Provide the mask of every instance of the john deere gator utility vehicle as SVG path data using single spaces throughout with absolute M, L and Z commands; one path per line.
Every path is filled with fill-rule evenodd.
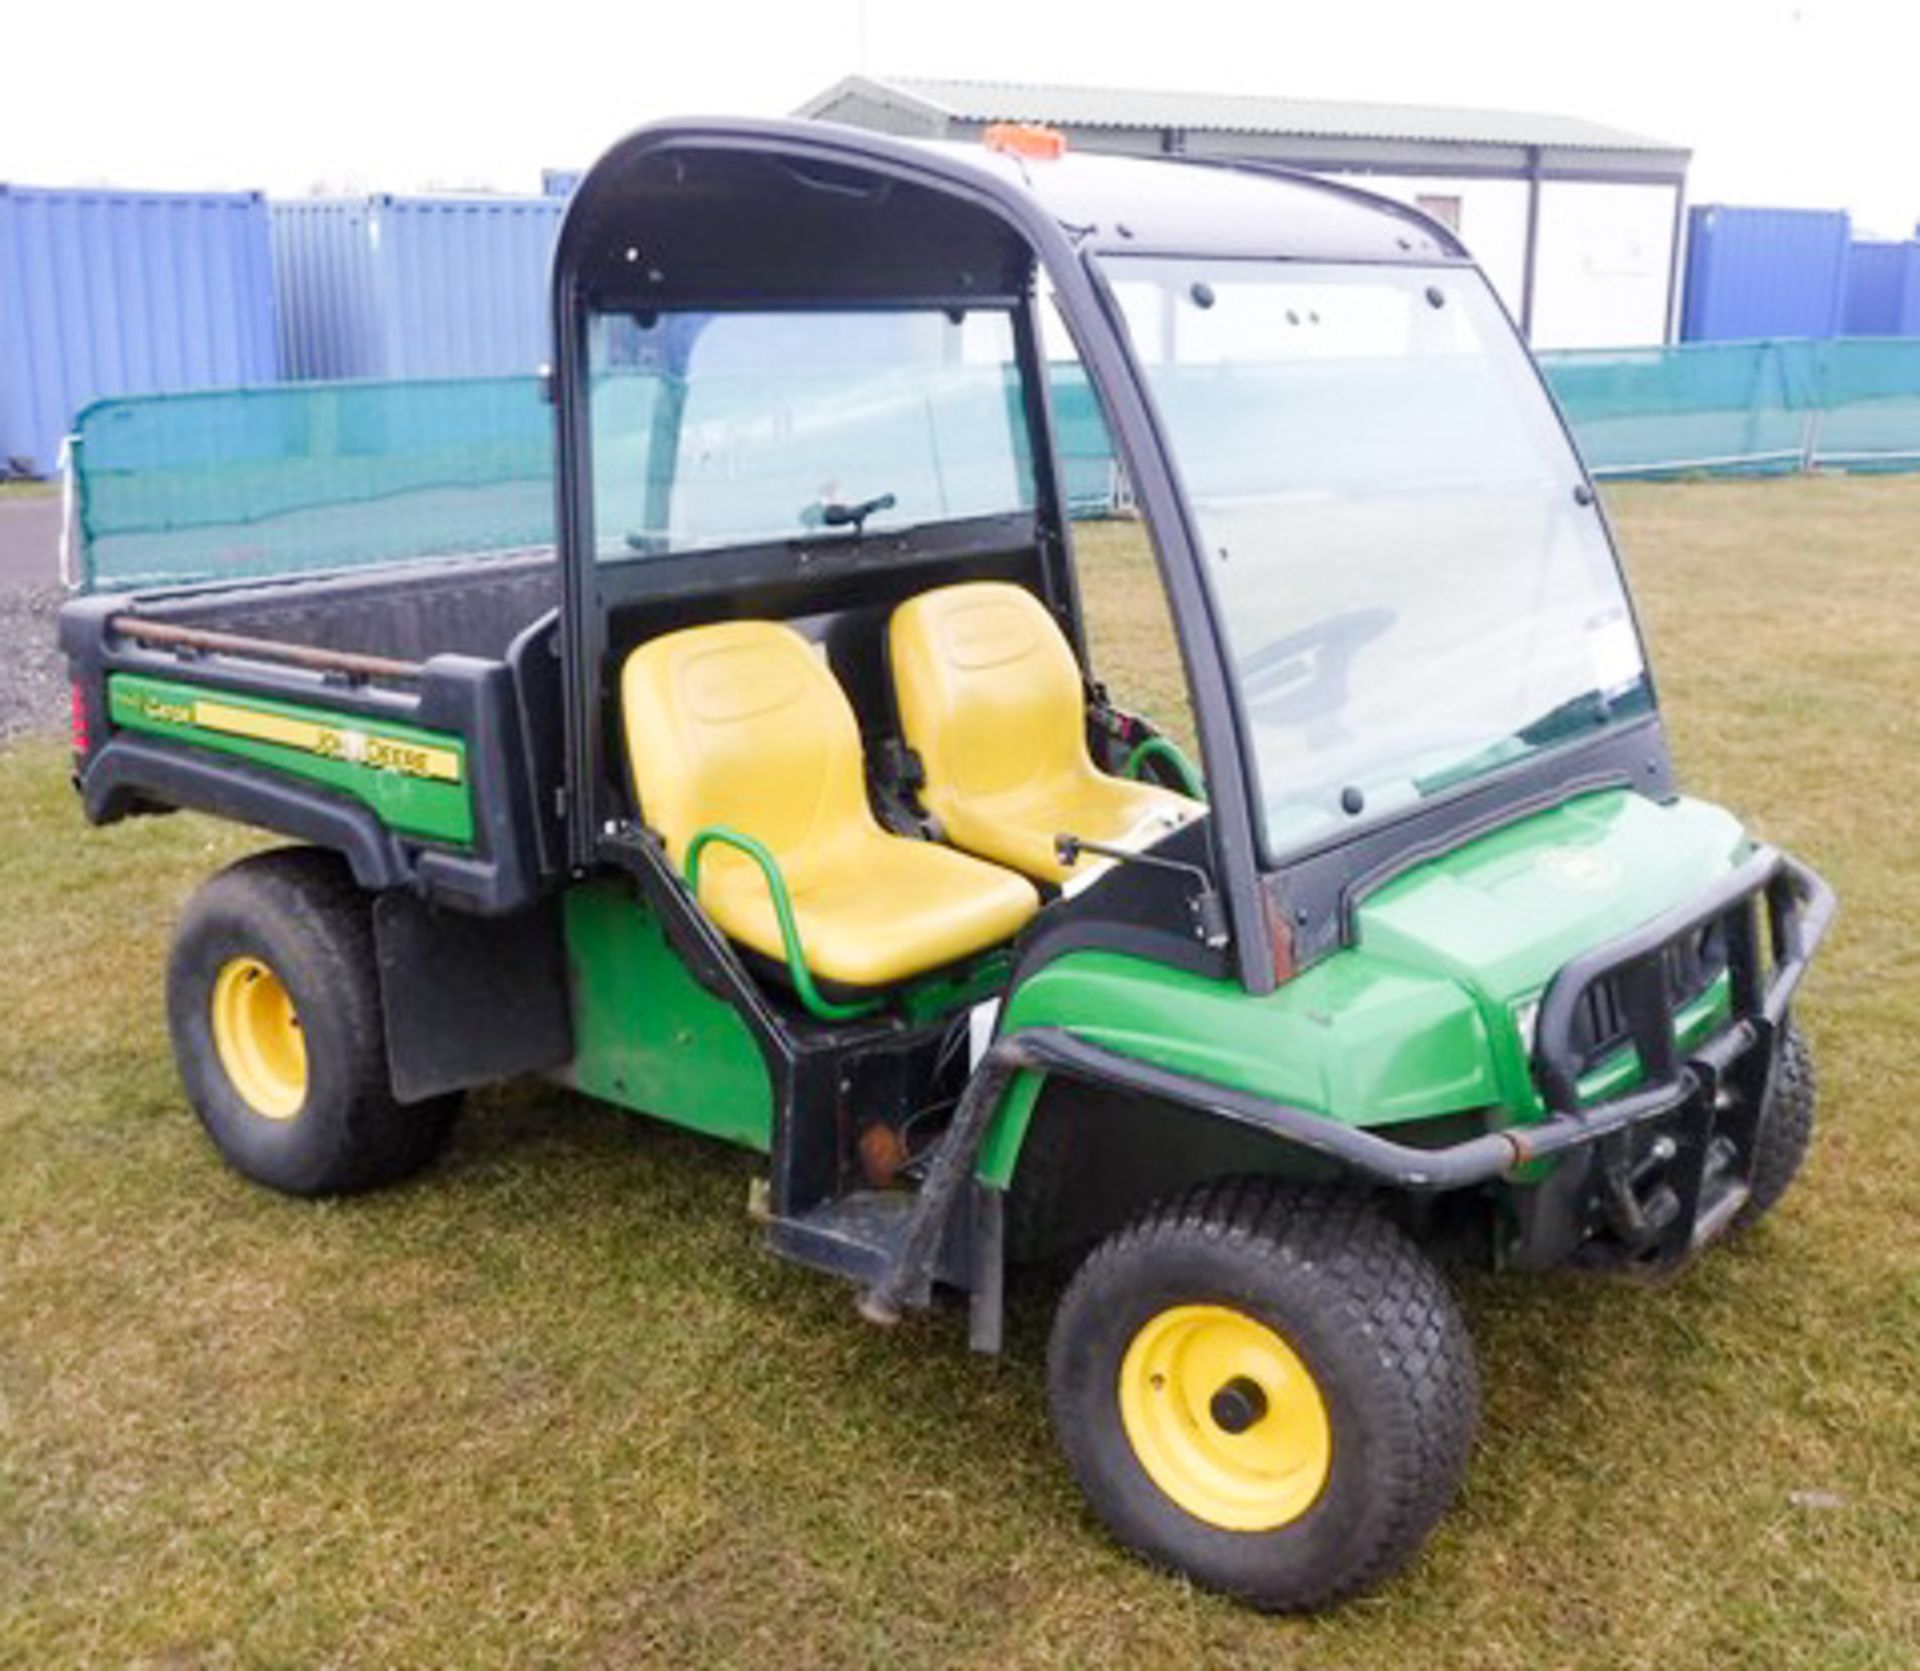
M 296 1195 L 375 1186 L 429 1160 L 465 1087 L 530 1072 L 764 1155 L 757 1205 L 774 1251 L 852 1281 L 868 1321 L 964 1296 L 974 1346 L 1000 1346 L 1004 1268 L 1023 1253 L 1076 1256 L 1048 1347 L 1051 1408 L 1068 1465 L 1117 1539 L 1263 1607 L 1316 1608 L 1384 1578 L 1421 1547 L 1460 1483 L 1477 1419 L 1474 1357 L 1435 1251 L 1519 1272 L 1567 1264 L 1665 1272 L 1775 1205 L 1803 1159 L 1814 1110 L 1809 1061 L 1789 1008 L 1834 904 L 1813 873 L 1675 787 L 1653 688 L 1601 505 L 1489 284 L 1447 230 L 1388 200 L 1255 166 L 1067 155 L 1043 132 L 937 147 L 807 124 L 705 121 L 642 129 L 586 175 L 560 232 L 552 286 L 558 552 L 82 598 L 61 619 L 75 681 L 79 788 L 92 820 L 192 806 L 294 838 L 210 880 L 180 923 L 167 999 L 186 1096 L 229 1162 Z M 1170 615 L 1196 756 L 1112 698 L 1088 652 L 1082 598 L 1111 580 L 1075 554 L 1052 404 L 1066 368 L 1098 407 Z

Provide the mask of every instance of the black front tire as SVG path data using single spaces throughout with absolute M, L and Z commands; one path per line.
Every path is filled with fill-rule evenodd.
M 285 848 L 249 857 L 212 878 L 191 899 L 176 932 L 168 969 L 167 1000 L 175 1059 L 189 1101 L 221 1155 L 241 1174 L 274 1189 L 301 1197 L 364 1191 L 405 1177 L 428 1163 L 441 1149 L 459 1106 L 458 1094 L 407 1105 L 396 1102 L 390 1086 L 369 900 L 336 855 L 311 848 Z M 266 1111 L 241 1089 L 215 1035 L 215 991 L 223 970 L 237 963 L 265 971 L 284 988 L 303 1040 L 304 1089 L 295 1106 Z
M 1290 1187 L 1258 1179 L 1207 1184 L 1158 1206 L 1094 1249 L 1060 1303 L 1049 1351 L 1050 1402 L 1058 1440 L 1091 1505 L 1122 1545 L 1213 1588 L 1270 1611 L 1320 1609 L 1384 1580 L 1413 1557 L 1448 1508 L 1464 1474 L 1478 1421 L 1478 1385 L 1471 1343 L 1455 1302 L 1436 1268 L 1402 1231 L 1353 1193 Z M 1176 1501 L 1149 1472 L 1123 1413 L 1123 1372 L 1138 1374 L 1128 1352 L 1150 1324 L 1198 1307 L 1210 1316 L 1221 1307 L 1278 1335 L 1318 1387 L 1330 1439 L 1316 1496 L 1281 1524 L 1245 1529 L 1209 1522 Z
M 1735 1228 L 1746 1228 L 1765 1216 L 1779 1203 L 1798 1176 L 1810 1148 L 1817 1108 L 1817 1084 L 1811 1052 L 1797 1025 L 1789 1018 L 1782 1029 L 1766 1098 L 1755 1137 L 1755 1151 L 1749 1198 L 1734 1219 Z

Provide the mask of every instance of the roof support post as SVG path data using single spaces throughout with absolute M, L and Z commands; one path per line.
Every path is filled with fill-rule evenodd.
M 1540 146 L 1528 146 L 1527 151 L 1527 211 L 1519 326 L 1521 334 L 1531 347 L 1533 332 L 1542 174 L 1542 155 Z
M 1679 340 L 1681 332 L 1680 317 L 1683 255 L 1687 234 L 1685 181 L 1683 177 L 1673 183 L 1674 208 L 1670 242 L 1663 342 L 1670 344 Z

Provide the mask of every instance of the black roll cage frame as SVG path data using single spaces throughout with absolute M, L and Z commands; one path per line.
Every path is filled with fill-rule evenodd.
M 1033 523 L 1049 603 L 1085 664 L 1084 638 L 1038 324 L 1035 273 L 1045 273 L 1149 532 L 1183 664 L 1209 790 L 1208 849 L 1230 930 L 1229 960 L 1245 991 L 1269 993 L 1290 971 L 1351 942 L 1358 901 L 1396 874 L 1478 835 L 1601 788 L 1629 788 L 1662 800 L 1675 792 L 1657 703 L 1643 716 L 1521 762 L 1264 869 L 1255 824 L 1248 724 L 1193 510 L 1181 483 L 1163 421 L 1098 256 L 1150 251 L 1100 237 L 1099 227 L 1064 227 L 1031 189 L 953 155 L 869 132 L 805 122 L 707 119 L 643 127 L 608 153 L 578 188 L 555 249 L 553 283 L 556 520 L 561 560 L 568 861 L 577 872 L 607 863 L 621 808 L 609 803 L 604 721 L 608 569 L 595 559 L 586 324 L 601 308 L 648 307 L 647 296 L 599 294 L 586 279 L 590 215 L 608 212 L 595 195 L 616 195 L 619 169 L 676 154 L 758 158 L 802 169 L 848 169 L 881 187 L 914 185 L 989 216 L 1024 248 L 1025 279 L 999 292 L 822 295 L 816 307 L 1003 307 L 1013 317 L 1037 501 Z M 1450 263 L 1473 266 L 1457 239 L 1413 210 L 1359 190 L 1265 164 L 1181 159 L 1177 165 L 1272 177 L 1353 201 L 1415 225 Z M 737 291 L 674 306 L 777 308 Z M 673 564 L 655 557 L 641 565 L 647 582 L 665 587 Z M 1605 516 L 1569 436 L 1583 501 Z M 1408 254 L 1404 265 L 1431 265 L 1431 254 Z M 647 234 L 633 226 L 632 261 Z M 714 552 L 686 560 L 712 564 Z

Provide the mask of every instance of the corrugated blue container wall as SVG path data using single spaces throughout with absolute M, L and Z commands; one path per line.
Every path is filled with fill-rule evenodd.
M 1844 211 L 1743 208 L 1704 204 L 1690 209 L 1688 257 L 1681 332 L 1684 340 L 1743 340 L 1783 336 L 1825 338 L 1839 334 L 1844 314 L 1852 223 Z
M 427 378 L 531 373 L 550 358 L 547 299 L 549 260 L 566 202 L 556 198 L 379 197 L 276 202 L 272 214 L 274 264 L 284 370 L 290 379 Z
M 270 382 L 279 379 L 267 204 L 259 193 L 188 194 L 91 189 L 44 189 L 0 185 L 0 466 L 17 459 L 35 474 L 49 474 L 77 412 L 96 398 Z
M 1850 336 L 1920 336 L 1920 242 L 1856 240 L 1850 250 L 1844 334 Z

